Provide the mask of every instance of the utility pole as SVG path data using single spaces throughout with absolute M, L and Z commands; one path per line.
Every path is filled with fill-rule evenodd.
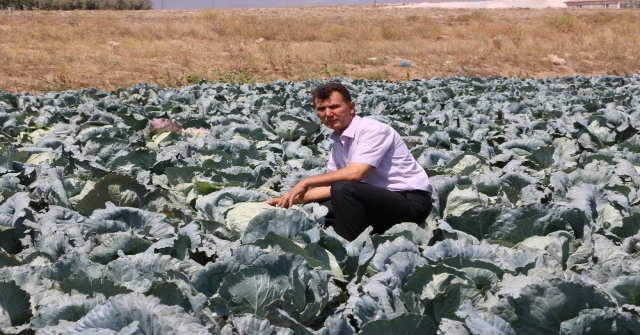
M 164 0 L 162 0 L 162 10 L 164 10 Z

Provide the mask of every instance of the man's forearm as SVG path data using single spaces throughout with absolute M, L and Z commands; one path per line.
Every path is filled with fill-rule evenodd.
M 324 201 L 330 199 L 330 191 L 331 187 L 329 186 L 320 186 L 322 187 L 317 187 L 313 188 L 306 192 L 301 202 L 305 204 L 311 202 L 319 202 Z
M 276 206 L 288 208 L 295 203 L 306 201 L 307 197 L 306 193 L 309 191 L 319 187 L 328 187 L 338 180 L 362 181 L 366 174 L 372 166 L 364 163 L 353 163 L 345 168 L 324 174 L 306 178 L 299 182 L 282 197 L 278 199 Z M 325 196 L 329 194 L 326 190 L 319 194 Z M 317 197 L 313 194 L 313 198 Z M 271 204 L 271 200 L 267 202 Z
M 358 181 L 358 182 L 362 181 L 371 167 L 370 165 L 362 163 L 352 163 L 347 167 L 327 173 L 306 178 L 301 181 L 302 184 L 307 187 L 318 187 L 329 186 L 335 182 L 341 180 Z

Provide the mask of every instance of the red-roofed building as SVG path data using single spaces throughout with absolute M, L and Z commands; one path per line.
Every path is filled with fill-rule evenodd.
M 636 8 L 640 8 L 640 0 L 569 0 L 565 2 L 568 8 L 596 8 L 601 9 L 606 8 L 613 9 Z

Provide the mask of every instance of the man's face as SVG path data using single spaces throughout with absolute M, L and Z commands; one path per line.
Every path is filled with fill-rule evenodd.
M 333 130 L 339 135 L 341 135 L 351 122 L 355 114 L 355 102 L 345 103 L 342 96 L 339 92 L 333 91 L 327 100 L 314 99 L 317 114 L 324 125 Z

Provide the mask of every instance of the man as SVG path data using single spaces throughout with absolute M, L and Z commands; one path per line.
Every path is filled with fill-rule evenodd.
M 405 222 L 414 222 L 419 223 L 425 220 L 432 208 L 431 193 L 432 189 L 425 171 L 414 159 L 400 135 L 390 126 L 375 120 L 355 115 L 355 105 L 348 90 L 341 83 L 329 83 L 318 86 L 312 93 L 317 114 L 323 124 L 334 131 L 330 138 L 334 141 L 326 173 L 306 178 L 298 183 L 282 197 L 269 199 L 267 203 L 280 207 L 288 208 L 294 204 L 319 202 L 330 209 L 324 224 L 333 227 L 339 235 L 350 241 L 354 239 L 370 225 L 374 228 L 373 233 L 383 233 L 396 223 Z

